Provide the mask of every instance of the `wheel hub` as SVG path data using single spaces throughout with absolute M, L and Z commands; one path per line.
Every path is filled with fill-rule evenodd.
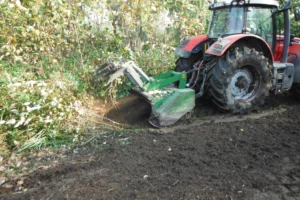
M 250 91 L 250 88 L 253 81 L 253 78 L 251 72 L 247 69 L 241 69 L 237 71 L 236 71 L 232 77 L 230 83 L 230 89 L 233 96 L 237 99 L 246 99 L 250 96 L 251 96 L 253 91 Z
M 248 85 L 248 83 L 247 79 L 243 76 L 239 77 L 238 78 L 238 79 L 235 85 L 236 86 L 241 89 L 245 89 Z

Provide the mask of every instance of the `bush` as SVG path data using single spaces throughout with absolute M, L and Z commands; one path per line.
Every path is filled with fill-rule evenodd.
M 84 107 L 91 103 L 90 99 L 86 99 L 88 94 L 98 97 L 104 97 L 108 95 L 105 84 L 94 88 L 90 83 L 93 77 L 93 72 L 102 64 L 108 61 L 114 61 L 123 58 L 136 61 L 139 66 L 149 75 L 154 75 L 174 68 L 175 58 L 173 54 L 174 47 L 179 43 L 180 39 L 201 33 L 204 29 L 207 17 L 204 1 L 194 2 L 186 0 L 158 1 L 139 1 L 127 0 L 105 1 L 99 0 L 91 1 L 39 0 L 13 1 L 4 0 L 0 2 L 0 27 L 1 31 L 0 40 L 0 154 L 28 149 L 37 149 L 47 146 L 58 146 L 69 141 L 76 141 L 85 128 L 80 117 L 86 115 Z M 109 93 L 113 98 L 126 95 L 128 87 L 127 80 L 121 79 Z M 170 17 L 173 21 L 171 27 L 165 25 L 164 17 Z
M 59 74 L 57 74 L 47 81 L 39 80 L 30 80 L 26 78 L 33 75 L 29 73 L 22 77 L 13 77 L 7 73 L 1 76 L 1 82 L 0 89 L 1 93 L 0 98 L 1 105 L 0 110 L 0 123 L 1 141 L 2 151 L 9 149 L 11 150 L 18 149 L 18 151 L 22 151 L 26 149 L 38 149 L 47 146 L 54 146 L 58 145 L 62 142 L 71 141 L 77 138 L 81 132 L 82 125 L 77 123 L 75 119 L 86 114 L 83 103 L 83 97 L 74 95 L 77 89 L 73 83 Z

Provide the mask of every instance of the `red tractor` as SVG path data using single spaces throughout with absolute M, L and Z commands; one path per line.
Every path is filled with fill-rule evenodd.
M 96 73 L 106 77 L 110 76 L 109 84 L 124 73 L 133 85 L 131 91 L 139 95 L 151 104 L 152 112 L 148 122 L 157 127 L 171 125 L 195 107 L 195 98 L 209 97 L 220 110 L 241 114 L 247 113 L 263 104 L 270 91 L 277 94 L 291 89 L 296 96 L 300 98 L 300 39 L 290 34 L 290 0 L 284 5 L 283 9 L 278 9 L 279 3 L 273 0 L 228 0 L 210 5 L 209 9 L 213 11 L 213 15 L 208 35 L 192 37 L 181 42 L 180 46 L 175 50 L 175 54 L 179 56 L 175 70 L 153 77 L 149 77 L 136 65 L 131 61 L 124 63 L 103 65 Z M 295 19 L 300 21 L 300 11 L 295 9 Z
M 287 2 L 283 9 L 278 10 L 279 2 L 272 0 L 231 0 L 215 3 L 210 5 L 209 9 L 213 11 L 213 16 L 210 25 L 208 35 L 192 37 L 181 42 L 180 46 L 175 50 L 175 54 L 180 57 L 177 61 L 175 71 L 184 71 L 189 72 L 193 71 L 189 81 L 188 86 L 196 88 L 196 97 L 209 96 L 217 107 L 224 111 L 229 111 L 235 113 L 246 113 L 263 104 L 270 91 L 276 94 L 292 89 L 295 95 L 300 96 L 300 38 L 296 38 L 290 32 L 290 1 Z M 297 21 L 299 18 L 299 10 L 295 10 L 295 17 Z

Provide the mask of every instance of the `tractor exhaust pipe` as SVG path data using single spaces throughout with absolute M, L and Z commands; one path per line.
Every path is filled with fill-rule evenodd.
M 284 11 L 284 45 L 283 54 L 281 59 L 281 63 L 285 63 L 287 62 L 288 54 L 290 43 L 290 34 L 291 36 L 290 29 L 290 15 L 289 17 L 290 12 L 289 12 L 291 0 L 289 0 L 285 5 L 283 9 Z

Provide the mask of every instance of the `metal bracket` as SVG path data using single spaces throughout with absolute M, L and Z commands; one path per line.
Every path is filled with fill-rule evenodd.
M 144 85 L 143 79 L 147 81 L 147 82 L 151 80 L 151 78 L 146 75 L 142 70 L 142 69 L 137 66 L 133 61 L 129 61 L 121 64 L 121 68 L 111 76 L 108 82 L 108 84 L 109 84 L 116 79 L 124 75 L 135 85 L 137 85 L 142 88 Z
M 275 62 L 273 65 L 273 76 L 274 74 L 273 83 L 273 89 L 275 92 L 275 94 L 277 94 L 281 93 L 290 89 L 293 83 L 294 73 L 294 65 L 290 63 L 279 63 Z

